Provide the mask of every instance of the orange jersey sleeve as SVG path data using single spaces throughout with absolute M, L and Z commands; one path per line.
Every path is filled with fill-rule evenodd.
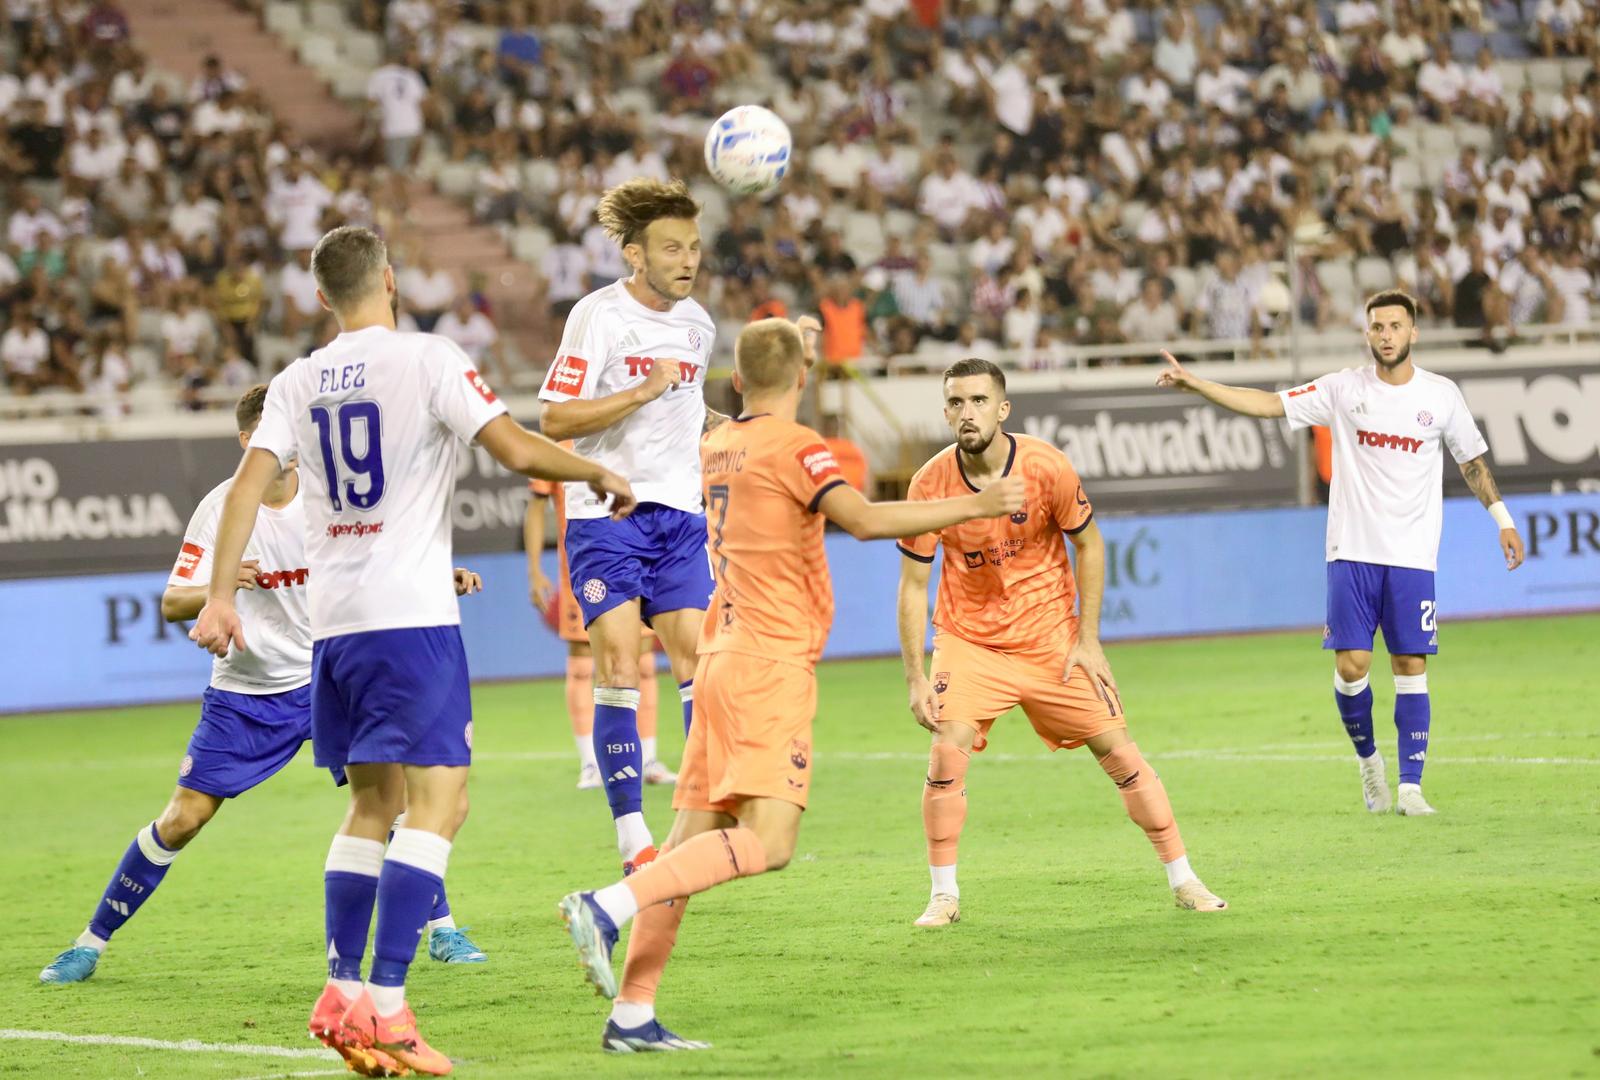
M 817 509 L 822 496 L 845 482 L 839 465 L 819 435 L 802 425 L 770 416 L 759 416 L 723 423 L 702 440 L 703 480 L 711 560 L 717 588 L 700 637 L 700 653 L 737 652 L 812 668 L 819 657 L 831 627 L 833 599 L 823 537 L 825 521 Z
M 1052 445 L 1028 436 L 1005 434 L 1012 448 L 1005 475 L 1022 475 L 1027 490 L 1024 508 L 1006 518 L 975 520 L 900 542 L 900 550 L 908 556 L 931 562 L 940 543 L 944 550 L 934 617 L 936 627 L 976 644 L 999 650 L 1031 649 L 1076 632 L 1076 586 L 1063 533 L 1086 527 L 1093 510 L 1067 457 Z M 967 480 L 953 446 L 929 461 L 913 480 L 908 498 L 928 500 L 964 495 L 976 490 Z

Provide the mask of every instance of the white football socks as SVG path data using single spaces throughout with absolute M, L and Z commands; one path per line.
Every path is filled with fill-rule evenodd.
M 959 888 L 957 882 L 957 864 L 951 864 L 947 866 L 936 866 L 930 864 L 931 890 L 931 895 L 948 894 L 959 898 Z
M 1170 888 L 1175 888 L 1191 880 L 1197 880 L 1197 876 L 1191 868 L 1186 854 L 1170 862 L 1164 863 L 1163 866 L 1166 872 Z
M 631 860 L 642 851 L 653 845 L 653 839 L 645 822 L 643 814 L 639 812 L 633 812 L 615 818 L 618 848 L 621 857 L 625 860 Z
M 616 999 L 609 1018 L 620 1027 L 626 1029 L 634 1029 L 650 1022 L 655 1017 L 653 1004 L 626 1002 Z

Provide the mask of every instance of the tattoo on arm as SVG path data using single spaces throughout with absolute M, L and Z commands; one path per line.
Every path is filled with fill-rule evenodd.
M 1464 463 L 1460 467 L 1463 477 L 1472 491 L 1486 508 L 1501 500 L 1501 495 L 1483 455 Z
M 708 406 L 706 409 L 706 414 L 703 426 L 703 434 L 708 433 L 728 420 L 729 417 L 714 410 Z

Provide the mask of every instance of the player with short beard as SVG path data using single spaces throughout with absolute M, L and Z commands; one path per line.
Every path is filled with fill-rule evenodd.
M 566 549 L 572 589 L 593 653 L 593 745 L 612 814 L 625 874 L 653 860 L 657 850 L 642 813 L 642 786 L 647 767 L 639 730 L 641 618 L 663 642 L 678 688 L 688 731 L 699 628 L 713 591 L 701 490 L 700 438 L 725 417 L 708 409 L 702 392 L 716 330 L 706 309 L 690 297 L 702 258 L 697 205 L 681 180 L 668 183 L 640 178 L 605 191 L 596 211 L 600 224 L 621 249 L 633 273 L 581 299 L 567 317 L 561 343 L 540 394 L 542 431 L 628 478 L 641 502 L 636 513 L 622 521 L 609 520 L 607 503 L 579 484 L 565 487 Z
M 1373 813 L 1397 812 L 1409 816 L 1434 814 L 1419 785 L 1429 744 L 1431 712 L 1426 680 L 1426 657 L 1437 653 L 1437 613 L 1434 578 L 1442 521 L 1442 448 L 1448 447 L 1468 485 L 1499 526 L 1498 540 L 1509 571 L 1523 563 L 1523 544 L 1486 463 L 1487 446 L 1457 386 L 1451 380 L 1415 366 L 1410 353 L 1418 337 L 1413 297 L 1392 289 L 1372 296 L 1365 305 L 1371 366 L 1346 369 L 1279 393 L 1224 385 L 1196 377 L 1165 352 L 1169 366 L 1156 385 L 1195 393 L 1233 412 L 1261 418 L 1286 417 L 1292 430 L 1317 425 L 1331 428 L 1334 463 L 1327 527 L 1327 612 L 1322 648 L 1336 652 L 1335 701 L 1357 754 L 1365 805 Z M 1397 691 L 1393 718 L 1398 732 L 1399 790 L 1392 798 L 1382 757 L 1375 745 L 1369 676 L 1374 630 L 1382 627 Z
M 956 852 L 967 809 L 966 775 L 972 752 L 984 749 L 994 720 L 1019 705 L 1050 750 L 1087 746 L 1118 789 L 1130 818 L 1144 830 L 1162 863 L 1177 907 L 1204 912 L 1227 907 L 1203 885 L 1191 868 L 1164 785 L 1131 738 L 1117 685 L 1098 638 L 1106 551 L 1087 495 L 1067 455 L 1044 441 L 1002 430 L 1010 409 L 1003 372 L 990 361 L 974 358 L 957 362 L 944 373 L 944 416 L 957 442 L 936 455 L 913 477 L 907 499 L 918 501 L 981 490 L 1007 477 L 1021 476 L 1027 489 L 1022 510 L 999 519 L 967 522 L 903 539 L 898 602 L 899 635 L 912 714 L 933 736 L 922 806 L 931 881 L 931 899 L 915 925 L 940 928 L 960 921 Z M 931 682 L 923 659 L 931 566 L 941 545 L 944 553 L 934 623 Z M 1068 559 L 1064 533 L 1077 551 L 1077 575 Z

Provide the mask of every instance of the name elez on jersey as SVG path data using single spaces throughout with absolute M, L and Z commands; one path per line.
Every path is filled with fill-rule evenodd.
M 365 388 L 365 362 L 349 364 L 337 369 L 331 368 L 324 369 L 319 372 L 319 393 L 333 393 L 348 390 Z

